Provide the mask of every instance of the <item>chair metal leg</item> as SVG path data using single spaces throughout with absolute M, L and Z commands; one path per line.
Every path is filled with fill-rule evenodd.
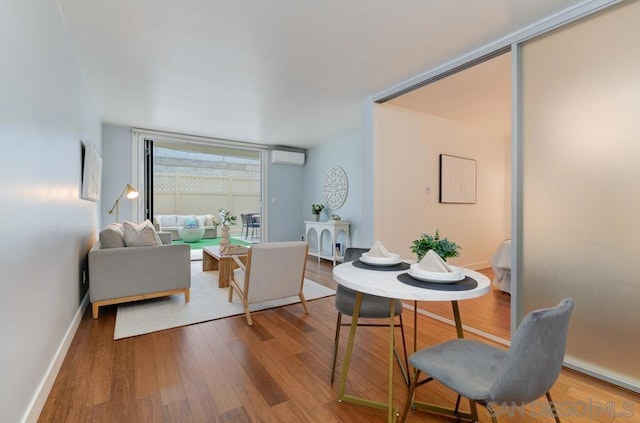
M 334 345 L 333 360 L 332 364 L 331 383 L 335 382 L 334 381 L 335 375 L 335 371 L 337 359 L 337 354 L 339 345 L 340 329 L 341 327 L 342 313 L 338 312 L 338 314 L 335 334 Z
M 420 373 L 420 369 L 415 369 L 413 379 L 410 386 L 407 400 L 404 407 L 400 423 L 404 423 L 407 417 L 409 408 L 413 401 L 414 393 L 416 388 Z
M 404 367 L 402 364 L 397 350 L 395 351 L 397 360 L 406 383 L 408 387 L 411 383 L 409 373 L 409 365 L 408 360 L 406 340 L 404 331 L 404 327 L 403 323 L 402 314 L 399 314 L 399 318 L 403 348 L 404 360 Z
M 400 322 L 398 326 L 400 327 L 403 347 L 404 365 L 397 349 L 394 347 L 395 358 L 399 366 L 406 384 L 410 386 L 409 366 L 406 341 L 403 322 L 401 313 L 399 317 Z M 334 350 L 332 363 L 331 382 L 333 384 L 335 377 L 335 370 L 337 362 L 337 353 L 339 349 L 339 344 L 340 330 L 341 326 L 347 326 L 350 324 L 342 324 L 342 314 L 339 311 L 336 326 L 334 345 Z M 360 324 L 357 326 L 369 326 Z
M 561 423 L 557 410 L 553 401 L 551 397 L 550 392 L 546 392 L 546 397 L 551 408 L 556 423 Z
M 486 403 L 484 404 L 483 404 L 487 409 L 489 412 L 492 422 L 493 423 L 498 423 L 498 421 L 495 412 L 491 406 L 490 404 Z

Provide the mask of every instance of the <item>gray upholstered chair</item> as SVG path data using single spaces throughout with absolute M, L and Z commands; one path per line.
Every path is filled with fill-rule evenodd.
M 229 302 L 232 302 L 234 290 L 240 295 L 248 324 L 252 326 L 252 320 L 248 304 L 294 296 L 298 295 L 307 315 L 309 311 L 303 293 L 303 285 L 305 273 L 308 246 L 305 242 L 294 241 L 292 242 L 278 242 L 255 244 L 249 247 L 246 265 L 242 262 L 238 256 L 231 256 L 239 268 L 234 270 L 229 290 Z
M 340 334 L 340 328 L 343 326 L 350 326 L 350 323 L 342 323 L 342 315 L 352 316 L 355 307 L 356 295 L 356 291 L 350 289 L 342 286 L 338 285 L 335 298 L 335 306 L 338 311 L 334 344 L 334 349 L 332 365 L 331 382 L 333 383 L 335 375 L 335 371 Z M 389 309 L 389 298 L 380 297 L 368 294 L 363 294 L 359 318 L 372 319 L 388 319 L 390 314 Z M 400 327 L 402 339 L 404 356 L 404 367 L 401 361 L 397 350 L 395 350 L 396 358 L 406 380 L 409 384 L 407 351 L 402 318 L 402 312 L 403 308 L 402 301 L 395 299 L 395 316 L 399 316 L 399 322 L 395 327 Z M 369 251 L 369 249 L 357 248 L 347 248 L 345 253 L 343 262 L 348 262 L 358 260 L 363 253 Z M 360 323 L 360 320 L 357 326 L 381 326 L 388 327 L 389 323 Z
M 529 403 L 545 394 L 557 423 L 561 422 L 548 392 L 559 376 L 565 353 L 569 319 L 574 306 L 574 299 L 566 298 L 555 307 L 533 311 L 526 315 L 513 337 L 510 349 L 506 351 L 477 341 L 462 339 L 453 340 L 420 350 L 412 355 L 409 360 L 415 371 L 408 399 L 400 422 L 405 421 L 417 385 L 433 380 L 438 381 L 458 394 L 458 400 L 452 414 L 460 417 L 458 409 L 461 397 L 469 398 L 471 405 L 471 414 L 463 417 L 474 421 L 478 421 L 476 403 L 486 406 L 491 416 L 492 422 L 497 423 L 497 415 L 491 404 L 518 406 Z M 423 382 L 417 382 L 421 371 L 430 377 Z

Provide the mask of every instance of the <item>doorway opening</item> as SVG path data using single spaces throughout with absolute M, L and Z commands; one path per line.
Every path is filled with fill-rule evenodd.
M 145 209 L 146 218 L 161 226 L 161 219 L 168 221 L 167 217 L 177 216 L 176 225 L 183 226 L 183 219 L 190 217 L 202 220 L 207 228 L 212 227 L 216 228 L 220 223 L 220 210 L 228 210 L 236 219 L 236 224 L 231 226 L 230 235 L 243 241 L 258 242 L 262 241 L 265 230 L 261 223 L 264 171 L 262 149 L 238 148 L 224 144 L 170 141 L 145 138 Z M 245 223 L 244 215 L 251 215 L 253 224 L 249 228 Z
M 492 258 L 511 237 L 511 161 L 512 59 L 510 51 L 506 49 L 424 82 L 409 91 L 377 101 L 393 109 L 384 115 L 386 128 L 394 128 L 380 137 L 404 137 L 403 142 L 413 149 L 412 155 L 423 157 L 414 163 L 404 156 L 403 163 L 395 164 L 385 157 L 387 169 L 414 167 L 422 167 L 414 174 L 404 176 L 416 181 L 415 185 L 426 184 L 427 190 L 422 186 L 412 191 L 404 203 L 413 205 L 406 219 L 412 222 L 403 235 L 397 224 L 391 231 L 381 227 L 381 233 L 397 236 L 397 248 L 407 245 L 421 233 L 439 229 L 441 235 L 461 245 L 461 257 L 454 263 L 483 272 L 492 279 L 504 270 L 492 268 Z M 478 163 L 478 187 L 479 196 L 476 204 L 440 204 L 432 187 L 437 186 L 437 172 L 428 158 L 443 153 L 481 159 Z M 496 340 L 510 340 L 511 300 L 508 285 L 492 284 L 491 294 L 472 300 L 465 300 L 459 304 L 466 326 L 484 336 Z M 430 302 L 418 305 L 436 318 L 454 320 L 449 303 Z M 407 144 L 406 137 L 416 137 L 412 144 Z M 477 144 L 487 142 L 486 147 Z M 490 185 L 491 193 L 485 188 Z

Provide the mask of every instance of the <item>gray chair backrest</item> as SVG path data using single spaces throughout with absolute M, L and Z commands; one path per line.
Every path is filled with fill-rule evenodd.
M 528 403 L 542 396 L 549 391 L 559 376 L 565 353 L 569 321 L 574 305 L 573 299 L 567 298 L 560 302 L 556 307 L 537 310 L 526 315 L 515 334 L 496 381 L 491 389 L 489 401 L 493 401 L 497 403 Z
M 344 263 L 358 260 L 364 252 L 368 252 L 370 250 L 367 248 L 346 248 L 343 260 Z M 339 302 L 341 297 L 347 295 L 355 298 L 356 292 L 339 284 L 338 285 L 336 291 L 336 298 L 335 296 L 336 305 Z M 338 309 L 342 309 L 342 307 L 337 305 Z
M 344 257 L 343 262 L 349 262 L 358 260 L 364 252 L 368 252 L 370 250 L 367 248 L 347 248 Z

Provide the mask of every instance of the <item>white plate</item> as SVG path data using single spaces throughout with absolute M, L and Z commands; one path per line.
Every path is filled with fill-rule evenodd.
M 466 278 L 464 274 L 459 268 L 453 266 L 449 266 L 454 272 L 431 272 L 422 270 L 418 268 L 418 264 L 416 263 L 411 265 L 409 272 L 408 271 L 409 275 L 416 279 L 423 281 L 433 282 L 440 283 L 453 283 L 458 282 Z
M 360 261 L 370 265 L 377 266 L 391 266 L 396 265 L 402 262 L 402 260 L 398 254 L 392 254 L 388 257 L 369 257 L 367 253 L 363 253 L 361 257 L 360 256 Z

